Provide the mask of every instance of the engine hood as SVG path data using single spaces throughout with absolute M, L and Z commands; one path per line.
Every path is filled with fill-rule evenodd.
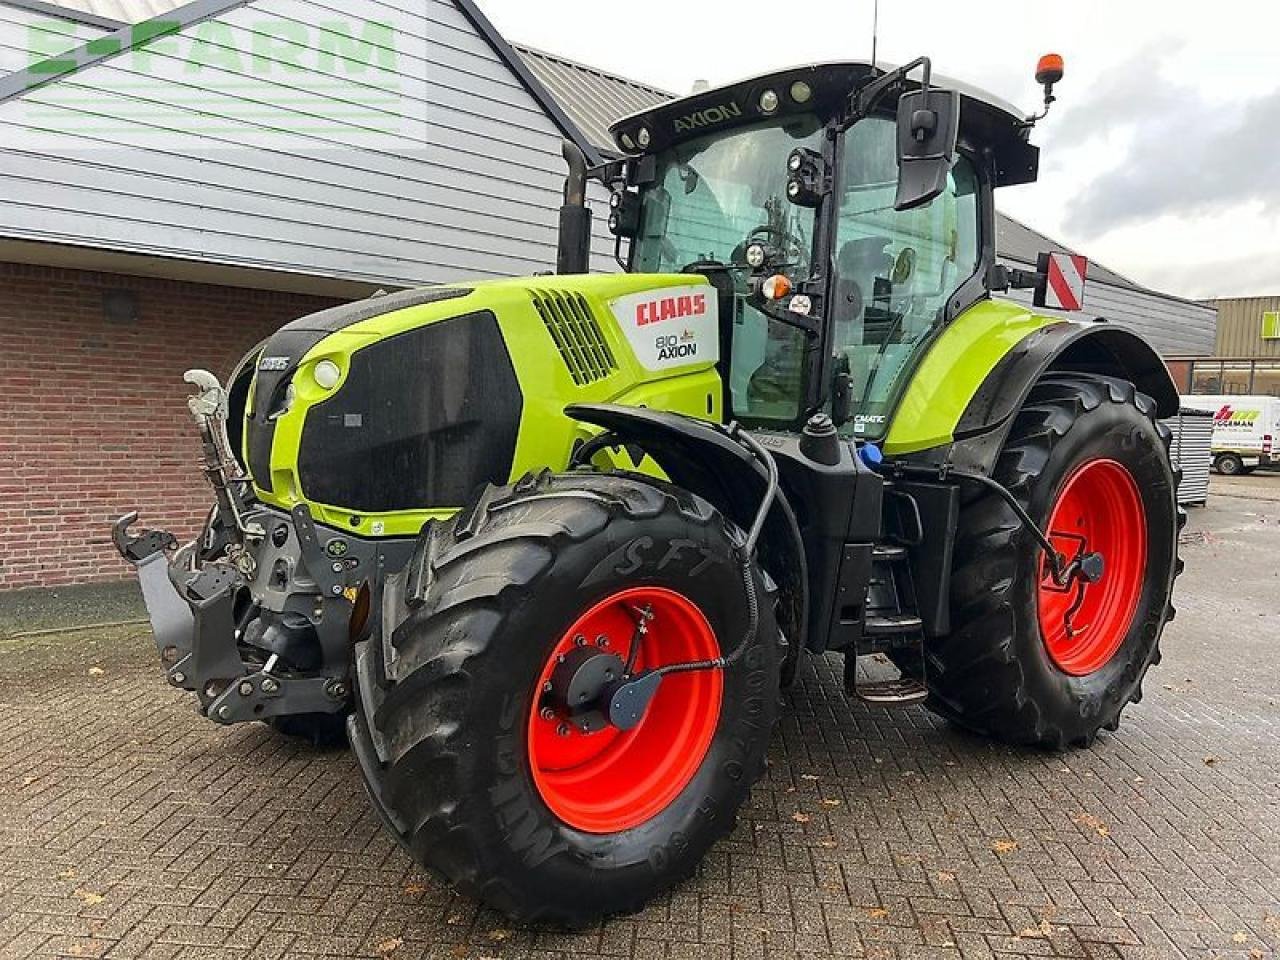
M 533 277 L 425 288 L 372 298 L 304 317 L 280 329 L 262 348 L 244 413 L 243 455 L 261 500 L 284 509 L 306 502 L 319 520 L 368 536 L 412 535 L 426 519 L 458 510 L 486 483 L 506 483 L 530 470 L 565 467 L 574 446 L 593 431 L 563 415 L 571 403 L 631 402 L 718 419 L 722 398 L 718 372 L 719 332 L 716 297 L 704 278 L 679 275 Z

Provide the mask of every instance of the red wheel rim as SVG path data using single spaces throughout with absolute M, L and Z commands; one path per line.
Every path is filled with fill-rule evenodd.
M 665 676 L 641 723 L 629 732 L 610 727 L 590 735 L 571 728 L 561 716 L 543 717 L 543 689 L 557 666 L 558 658 L 572 650 L 581 638 L 593 644 L 606 637 L 609 650 L 625 660 L 629 655 L 641 609 L 652 613 L 636 654 L 635 670 L 720 656 L 720 646 L 709 623 L 698 607 L 683 595 L 663 588 L 643 587 L 617 592 L 594 605 L 567 630 L 549 656 L 535 688 L 528 728 L 528 751 L 533 780 L 544 802 L 561 821 L 586 833 L 614 833 L 641 825 L 665 809 L 685 788 L 701 766 L 714 737 L 720 714 L 723 684 L 721 671 L 703 671 Z
M 1052 511 L 1047 533 L 1057 552 L 1069 561 L 1092 551 L 1103 557 L 1103 576 L 1096 584 L 1076 578 L 1066 588 L 1055 583 L 1047 558 L 1042 562 L 1038 592 L 1038 617 L 1044 643 L 1052 660 L 1065 674 L 1087 676 L 1107 665 L 1120 647 L 1134 619 L 1142 592 L 1147 553 L 1146 519 L 1140 492 L 1131 472 L 1114 460 L 1099 459 L 1084 464 L 1069 477 Z

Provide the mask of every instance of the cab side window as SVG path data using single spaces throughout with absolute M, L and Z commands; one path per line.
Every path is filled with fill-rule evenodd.
M 854 414 L 853 432 L 873 438 L 883 434 L 897 384 L 908 372 L 916 353 L 944 318 L 946 305 L 958 288 L 975 273 L 979 265 L 978 180 L 968 159 L 960 157 L 950 175 L 947 191 L 924 207 L 902 212 L 894 211 L 897 178 L 895 122 L 885 118 L 866 118 L 847 131 L 843 162 L 838 181 L 839 207 L 835 246 L 836 266 L 830 316 L 834 326 L 833 349 L 838 370 L 848 370 Z

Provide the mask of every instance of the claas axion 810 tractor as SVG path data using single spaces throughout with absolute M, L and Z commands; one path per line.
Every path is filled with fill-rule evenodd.
M 1062 304 L 1078 275 L 1004 268 L 995 261 L 993 190 L 1037 178 L 1032 119 L 980 92 L 933 82 L 924 59 L 889 72 L 861 62 L 806 66 L 699 93 L 622 120 L 612 129 L 622 158 L 591 171 L 571 147 L 557 275 L 431 287 L 376 297 L 293 321 L 248 356 L 226 386 L 199 370 L 188 375 L 217 504 L 201 537 L 181 548 L 167 532 L 130 533 L 135 514 L 116 524 L 115 543 L 138 570 L 169 683 L 197 695 L 202 712 L 221 725 L 260 720 L 318 739 L 346 730 L 380 818 L 415 859 L 465 892 L 515 917 L 575 925 L 632 909 L 688 874 L 734 819 L 762 770 L 781 695 L 805 655 L 841 653 L 849 692 L 877 704 L 916 704 L 1004 742 L 1059 748 L 1089 744 L 1137 698 L 1166 623 L 1178 564 L 1176 482 L 1160 417 L 1174 413 L 1179 400 L 1162 360 L 1136 335 L 1112 324 L 1068 322 L 995 297 L 1015 285 Z M 625 273 L 587 276 L 589 174 L 613 186 L 610 220 Z M 1049 105 L 1062 60 L 1049 56 L 1038 72 Z

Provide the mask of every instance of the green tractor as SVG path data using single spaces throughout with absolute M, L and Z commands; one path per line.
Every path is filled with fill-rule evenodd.
M 187 375 L 217 503 L 200 538 L 182 547 L 165 531 L 130 533 L 136 513 L 117 522 L 114 542 L 139 573 L 169 684 L 197 695 L 202 713 L 221 725 L 259 720 L 317 740 L 348 736 L 379 817 L 415 860 L 466 893 L 516 918 L 577 926 L 633 909 L 693 872 L 760 778 L 781 697 L 806 655 L 841 654 L 849 693 L 876 704 L 921 704 L 959 725 L 1007 742 L 1056 749 L 1088 745 L 1139 696 L 1171 609 L 1180 516 L 1164 418 L 1179 401 L 1162 359 L 1134 333 L 1104 322 L 1074 323 L 994 297 L 1012 286 L 1036 289 L 1037 304 L 1078 302 L 1084 264 L 1043 257 L 1041 271 L 1013 271 L 996 263 L 993 190 L 1036 179 L 1035 120 L 978 91 L 934 84 L 924 59 L 889 73 L 866 63 L 835 63 L 777 72 L 656 107 L 613 127 L 622 158 L 592 171 L 570 147 L 558 275 L 412 289 L 328 310 L 287 325 L 247 357 L 225 387 L 200 370 Z M 623 274 L 588 275 L 588 175 L 613 186 L 610 221 Z M 1062 61 L 1048 57 L 1038 73 L 1049 105 Z

